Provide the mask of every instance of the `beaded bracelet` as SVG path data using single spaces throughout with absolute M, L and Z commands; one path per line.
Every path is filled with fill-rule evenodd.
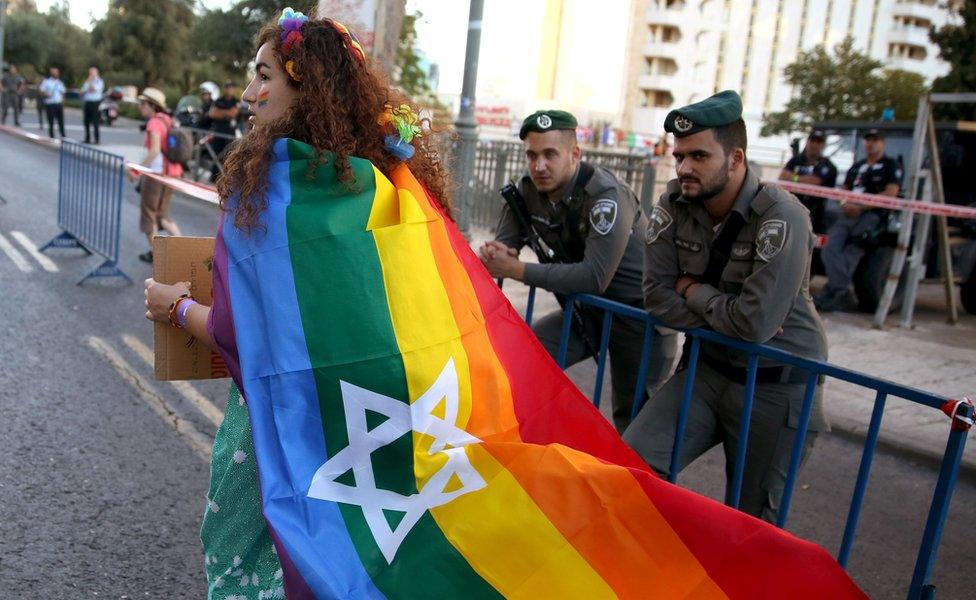
M 192 299 L 192 297 L 189 293 L 185 293 L 176 298 L 171 304 L 168 311 L 168 319 L 170 323 L 173 327 L 180 328 L 180 326 L 176 320 L 176 311 L 178 307 L 181 302 L 187 299 Z

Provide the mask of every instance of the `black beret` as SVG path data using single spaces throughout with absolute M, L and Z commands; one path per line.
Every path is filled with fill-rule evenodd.
M 742 117 L 742 103 L 739 94 L 731 90 L 725 90 L 699 102 L 671 111 L 666 117 L 664 125 L 665 130 L 672 133 L 677 137 L 684 137 L 707 129 L 729 125 Z
M 536 132 L 543 133 L 554 130 L 575 130 L 578 124 L 576 118 L 569 112 L 558 110 L 541 110 L 530 115 L 523 120 L 519 133 L 520 139 L 524 140 L 529 132 Z

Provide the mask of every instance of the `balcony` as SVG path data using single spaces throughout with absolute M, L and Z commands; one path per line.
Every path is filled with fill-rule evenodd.
M 645 14 L 645 23 L 653 25 L 667 25 L 679 28 L 688 26 L 688 9 L 683 5 L 673 8 L 661 8 L 654 4 L 651 4 Z
M 643 45 L 642 50 L 643 57 L 656 57 L 669 58 L 678 61 L 680 54 L 680 44 L 673 42 L 648 42 Z
M 904 44 L 923 48 L 927 48 L 931 43 L 928 36 L 928 30 L 918 27 L 894 27 L 889 30 L 887 38 L 890 43 Z
M 933 23 L 940 23 L 945 21 L 945 13 L 937 4 L 929 5 L 906 1 L 891 3 L 891 15 L 898 16 L 914 17 L 927 20 Z
M 671 92 L 677 87 L 677 79 L 675 75 L 651 74 L 644 73 L 638 76 L 637 81 L 637 87 L 642 90 L 661 90 Z
M 917 73 L 929 78 L 930 74 L 922 70 L 928 65 L 924 59 L 916 59 L 905 57 L 893 57 L 884 61 L 886 67 L 890 69 L 897 69 Z

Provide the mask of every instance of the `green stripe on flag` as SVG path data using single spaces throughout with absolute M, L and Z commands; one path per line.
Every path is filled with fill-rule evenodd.
M 406 403 L 409 399 L 405 372 L 391 320 L 379 256 L 374 239 L 366 229 L 375 190 L 373 168 L 367 160 L 349 159 L 358 184 L 352 190 L 337 180 L 331 157 L 317 169 L 315 181 L 308 182 L 305 170 L 314 150 L 303 144 L 289 140 L 291 196 L 287 224 L 293 272 L 306 341 L 320 401 L 326 446 L 330 458 L 349 444 L 339 380 Z M 499 598 L 497 591 L 475 571 L 443 535 L 429 511 L 416 523 L 399 547 L 392 565 L 387 563 L 377 544 L 359 505 L 339 503 L 341 513 L 364 566 L 381 592 L 391 597 L 437 598 L 464 595 L 471 598 Z M 369 457 L 377 487 L 407 495 L 417 493 L 413 465 L 412 436 L 408 433 Z M 402 515 L 395 511 L 383 513 L 389 524 L 398 524 Z M 355 472 L 339 477 L 344 484 L 355 480 Z

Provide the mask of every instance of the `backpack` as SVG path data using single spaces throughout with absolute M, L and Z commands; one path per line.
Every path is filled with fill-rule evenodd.
M 166 134 L 166 142 L 164 146 L 163 153 L 166 159 L 172 163 L 177 163 L 186 166 L 192 159 L 194 142 L 191 132 L 184 130 L 177 124 L 171 121 Z

